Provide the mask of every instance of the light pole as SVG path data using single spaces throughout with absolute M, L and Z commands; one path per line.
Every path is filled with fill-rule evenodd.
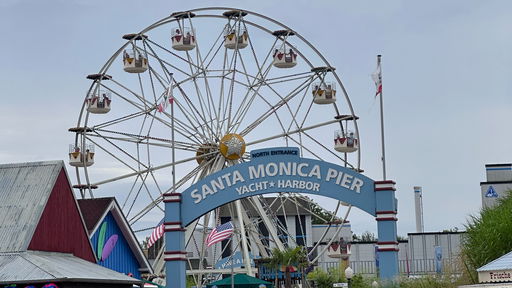
M 354 275 L 353 269 L 349 266 L 345 269 L 345 276 L 347 279 L 348 284 L 348 288 L 351 288 L 351 280 Z

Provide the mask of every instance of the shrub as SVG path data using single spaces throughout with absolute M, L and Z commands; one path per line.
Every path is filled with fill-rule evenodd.
M 508 195 L 500 200 L 499 204 L 494 207 L 481 210 L 478 216 L 471 216 L 466 227 L 467 232 L 463 241 L 462 252 L 469 275 L 474 283 L 476 280 L 476 269 L 505 254 L 512 250 L 512 222 L 512 198 L 509 190 Z
M 315 270 L 311 272 L 307 275 L 307 279 L 315 282 L 317 288 L 332 288 L 334 282 L 335 283 L 342 282 L 346 282 L 345 278 L 341 275 L 340 270 L 337 268 L 332 268 L 327 272 L 320 268 L 316 268 Z

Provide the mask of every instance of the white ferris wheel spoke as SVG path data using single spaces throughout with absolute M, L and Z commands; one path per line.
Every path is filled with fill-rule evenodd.
M 146 173 L 150 171 L 155 171 L 170 167 L 173 165 L 181 164 L 193 161 L 196 161 L 197 159 L 207 157 L 208 155 L 212 155 L 214 153 L 208 153 L 203 155 L 192 157 L 187 158 L 180 160 L 179 160 L 173 163 L 168 163 L 161 165 L 149 168 L 139 171 L 133 173 L 129 173 L 125 174 L 115 177 L 96 182 L 91 184 L 91 186 L 97 186 L 108 183 L 132 177 L 138 175 Z
M 240 71 L 240 73 L 246 76 L 248 88 L 250 88 L 247 91 L 243 101 L 240 105 L 238 109 L 235 113 L 233 126 L 228 128 L 234 131 L 238 129 L 240 123 L 240 119 L 249 111 L 250 107 L 257 95 L 259 95 L 259 91 L 262 86 L 258 86 L 257 89 L 254 89 L 256 82 L 261 83 L 265 81 L 264 79 L 268 74 L 271 70 L 272 66 L 272 62 L 266 67 L 265 72 L 262 72 L 263 67 L 257 67 L 258 70 L 257 75 L 260 75 L 260 77 L 250 77 L 249 76 L 242 57 L 240 59 L 242 66 L 243 71 Z M 267 54 L 267 55 L 263 63 L 265 63 L 271 54 L 271 49 Z M 254 50 L 250 50 L 254 53 L 253 57 L 257 60 Z M 253 92 L 251 97 L 247 96 Z M 265 101 L 264 97 L 260 96 Z M 253 78 L 252 81 L 251 83 L 251 78 Z M 258 63 L 258 61 L 255 62 Z
M 307 85 L 308 81 L 305 81 L 300 85 L 289 93 L 274 105 L 272 106 L 266 111 L 258 117 L 256 119 L 254 122 L 240 132 L 241 137 L 242 136 L 247 135 L 249 132 L 253 130 L 266 120 L 267 118 L 276 113 L 277 110 L 286 105 L 286 103 L 296 96 L 301 91 L 307 88 Z
M 139 212 L 130 219 L 129 221 L 131 224 L 135 223 L 157 206 L 157 205 L 163 201 L 163 193 L 161 193 L 161 195 L 157 197 L 154 201 L 150 203 Z M 177 182 L 175 187 L 172 187 L 168 189 L 165 193 L 178 189 L 179 189 L 201 171 L 203 168 L 209 164 L 207 163 L 198 166 L 184 176 Z
M 256 140 L 246 143 L 247 146 L 249 146 L 269 141 L 271 140 L 280 138 L 298 133 L 324 126 L 339 122 L 343 120 L 344 119 L 336 119 L 332 120 L 320 123 L 306 127 L 286 132 L 267 137 Z

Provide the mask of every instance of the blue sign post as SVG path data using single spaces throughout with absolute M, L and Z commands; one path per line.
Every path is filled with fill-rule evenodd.
M 184 246 L 178 243 L 184 243 L 184 239 L 176 239 L 175 237 L 184 238 L 183 228 L 206 213 L 218 207 L 233 201 L 247 197 L 270 193 L 291 192 L 319 195 L 339 200 L 351 204 L 376 217 L 378 224 L 378 249 L 380 264 L 380 277 L 386 279 L 391 279 L 398 275 L 398 248 L 396 223 L 397 201 L 394 195 L 395 190 L 393 181 L 382 181 L 376 182 L 371 179 L 348 168 L 322 161 L 300 157 L 298 148 L 288 147 L 256 150 L 251 152 L 251 161 L 238 164 L 219 171 L 204 178 L 190 187 L 180 194 L 165 194 L 166 212 L 166 243 L 176 243 L 167 245 L 165 255 L 174 255 L 166 258 L 166 266 L 173 265 L 173 268 L 166 268 L 167 287 L 183 287 L 181 279 L 185 277 Z M 167 213 L 168 208 L 174 210 Z
M 442 272 L 443 265 L 442 260 L 442 247 L 440 246 L 435 246 L 435 261 L 436 273 L 441 274 Z

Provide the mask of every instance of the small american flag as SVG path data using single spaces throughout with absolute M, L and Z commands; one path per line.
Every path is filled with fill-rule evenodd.
M 164 235 L 164 223 L 163 225 L 164 220 L 163 218 L 160 222 L 153 230 L 148 241 L 147 248 L 151 247 L 152 245 Z
M 231 221 L 228 222 L 223 224 L 217 227 L 211 231 L 206 240 L 206 243 L 208 247 L 216 243 L 231 237 L 234 231 L 234 227 Z

